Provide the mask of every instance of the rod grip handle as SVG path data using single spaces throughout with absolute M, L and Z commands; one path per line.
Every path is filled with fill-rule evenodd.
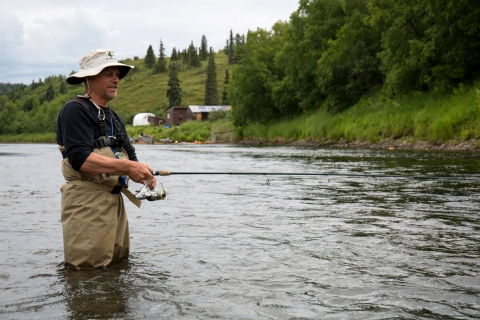
M 169 176 L 171 174 L 170 171 L 166 170 L 158 170 L 160 171 L 156 171 L 152 172 L 152 174 L 158 176 L 158 175 L 161 176 Z

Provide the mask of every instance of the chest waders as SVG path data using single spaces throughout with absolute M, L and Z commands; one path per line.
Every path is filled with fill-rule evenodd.
M 62 145 L 58 147 L 64 156 L 62 163 L 62 173 L 66 181 L 61 188 L 61 220 L 63 232 L 64 248 L 64 262 L 78 269 L 87 268 L 96 268 L 105 267 L 115 261 L 128 258 L 130 242 L 128 221 L 123 200 L 121 193 L 125 194 L 128 198 L 140 208 L 140 203 L 127 188 L 128 178 L 117 175 L 103 174 L 92 174 L 74 170 L 65 154 L 65 149 Z M 106 157 L 129 159 L 122 145 L 114 144 L 117 140 L 106 134 L 93 142 L 94 148 L 93 152 Z M 107 131 L 103 116 L 99 123 L 101 132 Z M 81 98 L 74 99 L 88 109 L 88 105 Z M 120 126 L 118 124 L 117 133 Z

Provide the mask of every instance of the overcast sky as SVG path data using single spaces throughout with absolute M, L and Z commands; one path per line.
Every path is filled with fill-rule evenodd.
M 51 75 L 68 75 L 72 70 L 79 71 L 78 60 L 87 52 L 95 48 L 106 48 L 114 51 L 117 59 L 131 58 L 135 56 L 144 57 L 150 44 L 158 57 L 159 41 L 163 41 L 166 55 L 170 56 L 172 48 L 186 49 L 192 40 L 195 46 L 199 46 L 202 35 L 206 36 L 208 43 L 215 51 L 223 49 L 231 28 L 234 33 L 246 34 L 248 30 L 255 30 L 259 27 L 270 30 L 274 23 L 279 20 L 286 21 L 298 7 L 298 0 L 135 0 L 125 1 L 77 0 L 73 1 L 57 0 L 2 0 L 0 7 L 0 82 L 21 83 L 30 84 L 33 80 L 37 81 Z

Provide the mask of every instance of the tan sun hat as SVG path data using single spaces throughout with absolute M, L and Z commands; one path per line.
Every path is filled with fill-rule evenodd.
M 119 63 L 116 59 L 113 51 L 108 49 L 95 49 L 90 51 L 81 58 L 79 62 L 80 69 L 77 73 L 73 74 L 66 78 L 66 82 L 73 85 L 82 83 L 85 77 L 90 76 L 94 76 L 100 73 L 104 68 L 112 66 L 116 66 L 119 68 L 120 74 L 119 78 L 121 79 L 126 76 L 130 69 L 135 67 Z

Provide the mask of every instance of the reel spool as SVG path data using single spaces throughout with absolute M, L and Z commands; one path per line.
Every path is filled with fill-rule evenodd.
M 162 188 L 160 189 L 154 188 L 156 189 L 151 190 L 148 186 L 148 178 L 147 181 L 145 185 L 135 194 L 135 198 L 142 200 L 155 201 L 160 200 L 164 200 L 166 197 L 166 192 L 161 183 L 160 184 Z

